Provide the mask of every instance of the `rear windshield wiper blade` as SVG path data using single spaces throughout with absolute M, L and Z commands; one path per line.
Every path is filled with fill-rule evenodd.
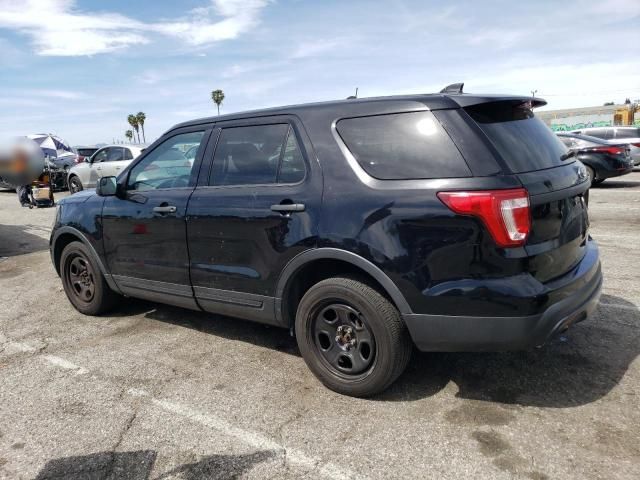
M 571 150 L 566 153 L 562 155 L 561 154 L 560 160 L 563 161 L 575 156 L 576 155 L 576 151 L 575 150 Z

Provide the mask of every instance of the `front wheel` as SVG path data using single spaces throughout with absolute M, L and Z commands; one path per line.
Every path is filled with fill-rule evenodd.
M 75 193 L 79 192 L 83 190 L 83 186 L 79 178 L 75 175 L 74 175 L 69 178 L 69 189 L 72 194 Z
M 68 244 L 63 250 L 60 261 L 60 271 L 65 292 L 69 300 L 78 311 L 87 315 L 96 315 L 106 312 L 116 304 L 117 294 L 111 290 L 102 274 L 85 245 L 81 242 L 76 241 Z
M 409 360 L 412 348 L 408 333 L 395 306 L 378 291 L 359 279 L 338 277 L 322 281 L 310 288 L 303 297 L 298 307 L 296 318 L 296 335 L 298 346 L 307 365 L 317 378 L 327 387 L 339 393 L 357 397 L 368 397 L 381 392 L 391 385 L 403 372 Z

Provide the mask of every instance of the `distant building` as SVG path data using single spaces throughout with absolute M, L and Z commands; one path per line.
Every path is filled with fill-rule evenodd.
M 634 113 L 631 105 L 613 105 L 575 108 L 558 110 L 537 111 L 536 116 L 544 121 L 554 131 L 567 131 L 590 127 L 599 127 L 619 125 L 625 125 L 640 124 L 640 111 L 635 111 L 635 123 L 634 120 Z

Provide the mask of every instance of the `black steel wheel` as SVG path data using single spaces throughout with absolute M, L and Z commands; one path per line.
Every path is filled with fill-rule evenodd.
M 78 301 L 89 303 L 94 298 L 95 290 L 95 274 L 88 260 L 81 254 L 76 254 L 70 259 L 68 266 L 65 270 L 66 280 L 71 285 L 73 294 L 75 295 Z
M 329 303 L 325 306 L 320 305 L 314 311 L 313 315 L 312 326 L 314 345 L 318 353 L 335 372 L 348 375 L 357 375 L 363 373 L 371 367 L 375 357 L 375 339 L 363 314 L 351 306 L 344 303 Z
M 62 252 L 60 260 L 60 274 L 66 295 L 75 308 L 82 313 L 90 315 L 97 315 L 104 312 L 113 307 L 118 297 L 116 293 L 111 290 L 88 249 L 82 242 L 70 242 Z
M 384 390 L 397 379 L 407 365 L 412 348 L 410 338 L 395 306 L 377 290 L 360 279 L 337 277 L 321 281 L 307 291 L 298 305 L 295 328 L 297 341 L 302 355 L 309 368 L 328 388 L 346 395 L 362 397 L 374 395 Z

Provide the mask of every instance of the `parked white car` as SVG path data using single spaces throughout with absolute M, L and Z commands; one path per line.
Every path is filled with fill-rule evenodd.
M 87 188 L 91 188 L 95 187 L 100 177 L 108 176 L 118 176 L 120 172 L 126 168 L 131 162 L 141 154 L 145 147 L 138 145 L 109 145 L 99 149 L 89 158 L 82 163 L 75 165 L 69 170 L 67 180 L 70 192 L 75 193 Z

